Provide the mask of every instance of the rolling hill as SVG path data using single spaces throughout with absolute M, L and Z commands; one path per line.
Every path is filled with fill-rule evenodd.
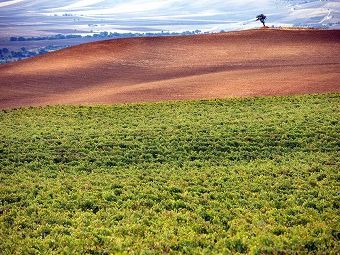
M 0 109 L 0 254 L 339 254 L 339 212 L 339 101 L 340 93 L 340 30 L 274 30 L 266 29 L 239 32 L 179 37 L 139 38 L 104 41 L 77 46 L 18 62 L 0 66 L 0 108 L 24 108 Z M 172 102 L 91 106 L 95 104 L 154 101 L 213 98 L 213 100 L 187 100 Z M 67 106 L 24 107 L 67 103 Z M 219 98 L 260 96 L 255 98 L 215 99 Z M 326 94 L 290 96 L 296 94 L 320 93 Z M 259 97 L 263 95 L 285 95 L 289 96 Z
M 269 29 L 183 37 L 163 37 L 110 40 L 77 46 L 19 62 L 0 66 L 0 108 L 59 104 L 101 104 L 188 99 L 215 98 L 272 95 L 284 95 L 340 91 L 340 30 L 273 30 Z

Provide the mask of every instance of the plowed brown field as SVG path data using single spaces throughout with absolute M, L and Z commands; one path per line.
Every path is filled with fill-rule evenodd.
M 80 45 L 19 62 L 0 66 L 0 108 L 58 104 L 87 104 L 136 102 L 170 100 L 272 95 L 285 95 L 309 93 L 340 92 L 340 30 L 282 30 L 263 29 L 238 32 L 180 37 L 135 38 L 104 41 Z

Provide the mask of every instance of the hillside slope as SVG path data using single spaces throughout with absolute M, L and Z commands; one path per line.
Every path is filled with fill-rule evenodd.
M 240 96 L 275 95 L 283 95 L 340 91 L 340 30 L 250 30 L 241 32 L 183 37 L 140 38 L 112 40 L 81 45 L 31 59 L 6 65 L 0 67 L 0 108 L 36 105 L 59 104 L 86 104 L 136 102 L 181 99 L 217 98 Z

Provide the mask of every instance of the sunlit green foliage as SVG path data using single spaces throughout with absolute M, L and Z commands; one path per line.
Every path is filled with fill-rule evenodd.
M 291 254 L 302 253 L 339 254 L 340 223 L 339 214 L 339 171 L 340 131 L 339 94 L 323 95 L 161 103 L 114 106 L 81 107 L 65 106 L 0 111 L 0 225 L 0 254 L 168 254 L 228 254 L 233 253 L 270 254 Z

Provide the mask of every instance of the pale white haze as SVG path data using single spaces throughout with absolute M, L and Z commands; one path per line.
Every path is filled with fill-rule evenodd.
M 260 26 L 260 24 L 253 21 L 255 16 L 262 13 L 268 16 L 268 26 L 303 26 L 333 28 L 339 28 L 340 14 L 340 0 L 329 1 L 311 0 L 200 0 L 75 0 L 9 0 L 0 2 L 0 3 L 0 32 L 4 35 L 35 35 L 45 33 L 51 33 L 64 30 L 85 33 L 108 31 L 113 32 L 149 32 L 199 30 L 213 32 L 223 30 L 229 31 L 246 29 Z

